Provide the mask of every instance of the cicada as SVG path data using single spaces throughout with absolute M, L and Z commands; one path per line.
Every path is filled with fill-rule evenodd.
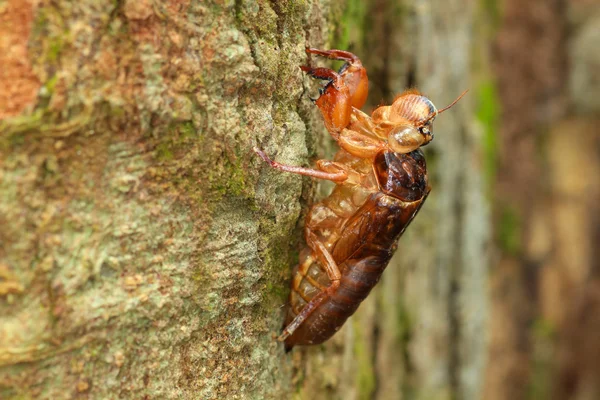
M 306 248 L 301 251 L 299 263 L 294 269 L 289 305 L 284 330 L 279 338 L 289 350 L 295 345 L 319 344 L 330 338 L 356 310 L 378 281 L 396 249 L 398 240 L 421 208 L 430 191 L 425 160 L 421 147 L 430 143 L 434 136 L 432 124 L 437 115 L 452 107 L 466 92 L 445 108 L 438 110 L 430 100 L 415 90 L 407 90 L 396 98 L 391 105 L 377 107 L 370 116 L 360 110 L 368 96 L 368 79 L 366 70 L 357 56 L 347 51 L 306 48 L 307 53 L 346 62 L 338 72 L 327 68 L 300 67 L 310 76 L 327 82 L 315 102 L 322 114 L 326 128 L 340 148 L 333 160 L 317 160 L 315 169 L 286 165 L 271 160 L 260 148 L 253 149 L 262 159 L 278 170 L 332 181 L 337 185 L 328 197 L 312 206 L 307 215 L 304 230 Z

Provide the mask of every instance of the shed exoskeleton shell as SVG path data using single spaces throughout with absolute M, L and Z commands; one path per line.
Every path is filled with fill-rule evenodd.
M 368 80 L 366 71 L 358 57 L 346 51 L 306 48 L 307 53 L 347 62 L 338 72 L 325 68 L 300 67 L 310 76 L 327 81 L 315 103 L 321 111 L 327 129 L 340 148 L 333 160 L 317 160 L 317 169 L 284 165 L 270 159 L 262 150 L 255 148 L 256 153 L 272 167 L 280 170 L 332 181 L 336 184 L 330 196 L 312 206 L 307 214 L 304 232 L 307 247 L 300 253 L 299 264 L 294 268 L 290 301 L 283 332 L 280 337 L 289 351 L 294 345 L 320 344 L 333 335 L 355 311 L 377 282 L 396 249 L 398 239 L 418 212 L 430 191 L 425 160 L 421 148 L 433 139 L 433 121 L 437 115 L 454 105 L 464 94 L 442 110 L 438 110 L 429 99 L 415 90 L 408 90 L 397 97 L 391 105 L 378 107 L 370 116 L 360 111 L 366 100 L 368 91 Z

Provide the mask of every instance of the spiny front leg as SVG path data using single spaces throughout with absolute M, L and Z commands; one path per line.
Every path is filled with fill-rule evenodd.
M 349 125 L 351 118 L 352 107 L 349 89 L 344 82 L 339 74 L 330 69 L 324 68 L 313 68 L 305 66 L 299 67 L 309 75 L 317 79 L 327 80 L 328 82 L 325 87 L 320 90 L 320 96 L 315 102 L 322 114 L 326 128 L 335 140 L 337 140 L 341 131 Z
M 366 71 L 358 57 L 352 53 L 346 51 L 331 49 L 333 50 L 321 50 L 313 48 L 306 48 L 306 52 L 331 59 L 346 61 L 338 73 L 349 90 L 351 105 L 359 109 L 363 106 L 367 98 L 368 92 L 368 79 Z
M 337 140 L 341 131 L 350 125 L 353 107 L 359 109 L 366 101 L 368 90 L 368 80 L 365 69 L 357 56 L 349 52 L 338 50 L 320 50 L 307 47 L 306 52 L 310 54 L 314 54 L 332 59 L 347 61 L 338 73 L 328 68 L 316 68 L 301 66 L 301 69 L 314 78 L 328 81 L 325 87 L 320 90 L 321 95 L 315 102 L 323 116 L 325 124 L 332 137 Z

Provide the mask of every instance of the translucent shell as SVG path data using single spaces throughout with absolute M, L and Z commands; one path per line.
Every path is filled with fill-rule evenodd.
M 401 122 L 402 120 L 406 120 L 416 125 L 426 120 L 433 115 L 437 115 L 438 111 L 432 102 L 426 97 L 419 94 L 407 93 L 397 98 L 390 107 L 389 118 L 390 122 Z
M 415 150 L 425 143 L 425 138 L 414 126 L 408 125 L 400 125 L 389 133 L 388 139 L 389 147 L 395 152 L 404 154 Z
M 396 98 L 392 105 L 378 107 L 372 114 L 372 120 L 382 132 L 376 132 L 380 136 L 387 136 L 389 130 L 400 125 L 408 125 L 418 127 L 432 121 L 439 112 L 432 102 L 426 97 L 416 93 L 409 91 Z

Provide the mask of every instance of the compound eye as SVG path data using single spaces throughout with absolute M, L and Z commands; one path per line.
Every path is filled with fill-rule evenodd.
M 388 143 L 392 150 L 397 153 L 408 153 L 420 147 L 425 141 L 423 134 L 418 131 L 415 127 L 408 125 L 404 125 L 397 127 L 390 132 L 388 136 Z
M 432 127 L 429 125 L 431 124 L 428 124 L 424 126 L 420 128 L 419 127 L 419 132 L 424 136 L 425 142 L 424 144 L 426 144 L 430 142 L 433 138 Z

